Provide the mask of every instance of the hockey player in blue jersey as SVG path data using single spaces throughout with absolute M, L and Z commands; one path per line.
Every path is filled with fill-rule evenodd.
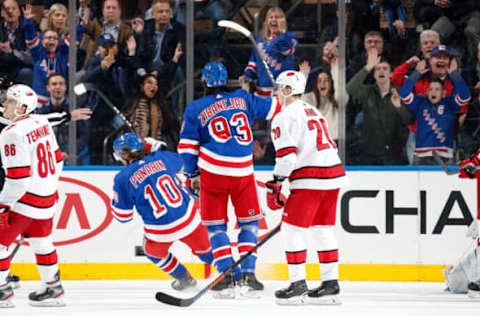
M 180 185 L 176 175 L 181 172 L 182 161 L 178 154 L 161 150 L 151 151 L 149 143 L 132 133 L 126 133 L 115 139 L 113 146 L 115 159 L 122 162 L 126 167 L 116 175 L 114 180 L 113 215 L 119 222 L 128 222 L 132 220 L 134 213 L 134 206 L 144 222 L 144 251 L 149 260 L 175 279 L 172 284 L 173 289 L 182 290 L 195 286 L 196 281 L 187 270 L 169 250 L 174 241 L 179 240 L 189 246 L 194 254 L 207 264 L 211 264 L 213 259 L 210 244 L 205 226 L 201 222 L 200 216 L 195 201 L 185 188 Z
M 433 151 L 448 161 L 446 163 L 453 163 L 453 151 L 454 128 L 457 113 L 470 99 L 470 92 L 465 82 L 458 71 L 456 60 L 451 59 L 449 69 L 449 78 L 454 87 L 453 96 L 445 96 L 445 90 L 442 79 L 436 78 L 432 78 L 428 86 L 426 96 L 416 95 L 412 92 L 416 82 L 419 80 L 422 74 L 429 70 L 423 64 L 419 63 L 416 70 L 411 74 L 401 88 L 398 93 L 402 100 L 416 116 L 417 122 L 416 145 L 413 164 L 420 165 L 433 165 L 438 164 L 433 157 Z M 400 101 L 394 103 L 394 106 L 401 107 Z M 445 45 L 438 49 L 446 50 Z
M 200 180 L 201 220 L 207 227 L 213 252 L 215 266 L 221 272 L 226 271 L 234 262 L 229 238 L 227 234 L 227 211 L 229 196 L 232 201 L 240 230 L 238 237 L 238 254 L 243 255 L 254 247 L 257 242 L 258 220 L 263 217 L 259 204 L 253 172 L 253 139 L 251 125 L 255 119 L 271 119 L 281 108 L 276 99 L 259 97 L 240 89 L 229 93 L 225 87 L 227 80 L 227 70 L 220 62 L 211 62 L 206 64 L 202 72 L 202 78 L 207 87 L 207 96 L 190 103 L 185 110 L 178 149 L 184 161 L 185 172 L 191 177 L 201 172 Z M 234 282 L 241 279 L 240 284 L 251 290 L 263 290 L 263 285 L 254 277 L 256 256 L 252 254 L 242 265 L 220 282 L 212 289 L 217 291 L 217 296 L 226 297 L 235 297 Z

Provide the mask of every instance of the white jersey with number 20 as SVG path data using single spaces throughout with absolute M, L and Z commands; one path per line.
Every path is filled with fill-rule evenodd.
M 283 108 L 281 112 L 274 117 L 271 130 L 273 143 L 276 151 L 276 161 L 273 175 L 288 177 L 291 189 L 303 189 L 326 190 L 347 186 L 348 182 L 343 165 L 337 153 L 337 147 L 328 134 L 327 123 L 325 118 L 317 109 L 301 100 L 298 100 Z

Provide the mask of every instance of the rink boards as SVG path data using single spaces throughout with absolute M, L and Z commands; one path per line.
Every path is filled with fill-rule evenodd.
M 459 179 L 455 176 L 449 176 L 435 167 L 431 169 L 415 169 L 401 168 L 395 169 L 351 168 L 347 170 L 352 185 L 341 190 L 337 211 L 337 221 L 336 230 L 340 245 L 340 279 L 345 280 L 410 281 L 443 281 L 442 268 L 454 263 L 473 246 L 473 241 L 465 236 L 469 224 L 477 215 L 477 181 Z M 54 239 L 57 244 L 63 279 L 165 279 L 169 277 L 149 262 L 144 256 L 136 256 L 135 249 L 142 245 L 143 227 L 137 215 L 132 223 L 122 224 L 115 221 L 110 212 L 110 201 L 113 179 L 119 168 L 96 168 L 92 169 L 68 169 L 63 172 L 59 189 L 60 199 L 55 221 Z M 268 242 L 258 252 L 258 276 L 262 279 L 282 280 L 287 278 L 287 269 L 280 234 Z M 265 234 L 280 222 L 282 212 L 269 210 L 265 202 L 265 193 L 262 182 L 271 179 L 271 167 L 256 171 L 260 202 L 266 218 L 260 222 L 260 235 Z M 33 255 L 28 246 L 22 246 L 13 261 L 12 271 L 21 275 L 23 279 L 38 279 Z M 171 249 L 177 256 L 199 278 L 209 275 L 209 268 L 200 263 L 183 244 L 177 243 Z M 309 279 L 319 279 L 319 272 L 314 245 L 309 241 L 307 273 Z M 235 220 L 229 222 L 232 241 L 236 240 Z M 231 219 L 235 218 L 230 205 Z

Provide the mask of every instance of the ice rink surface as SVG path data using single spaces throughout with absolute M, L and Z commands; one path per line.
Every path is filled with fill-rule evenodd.
M 480 315 L 480 301 L 473 301 L 465 295 L 445 293 L 443 283 L 367 282 L 341 282 L 342 292 L 341 296 L 342 306 L 315 306 L 311 305 L 293 306 L 280 306 L 275 304 L 273 293 L 278 289 L 287 285 L 287 281 L 265 281 L 265 290 L 260 299 L 247 299 L 221 300 L 212 298 L 211 293 L 207 293 L 190 307 L 178 307 L 165 305 L 156 301 L 154 297 L 155 293 L 160 290 L 173 295 L 192 297 L 195 293 L 179 293 L 170 288 L 170 281 L 116 281 L 64 281 L 66 307 L 30 307 L 27 299 L 28 293 L 39 287 L 39 282 L 22 282 L 20 288 L 16 290 L 14 298 L 15 308 L 9 309 L 0 309 L 0 316 L 15 315 L 73 315 L 84 316 L 97 315 L 124 316 L 128 315 L 141 316 L 155 315 L 160 316 L 170 315 L 213 316 L 217 315 L 232 316 L 252 316 L 256 315 L 295 316 L 323 315 L 330 316 L 346 315 L 391 316 L 395 315 L 410 316 L 417 315 L 424 316 L 431 315 L 439 316 Z M 318 282 L 309 283 L 310 287 L 317 286 Z M 205 285 L 207 281 L 201 281 L 200 286 Z

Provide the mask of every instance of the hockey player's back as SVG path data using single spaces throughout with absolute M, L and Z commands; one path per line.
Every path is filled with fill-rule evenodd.
M 325 118 L 316 108 L 301 100 L 297 100 L 283 109 L 272 121 L 272 138 L 277 149 L 277 157 L 287 155 L 293 151 L 297 154 L 278 162 L 275 167 L 275 174 L 283 175 L 287 176 L 291 170 L 290 179 L 293 188 L 329 189 L 335 187 L 342 186 L 346 180 L 343 176 L 345 172 L 342 164 L 337 152 L 337 146 L 328 135 L 327 122 Z

